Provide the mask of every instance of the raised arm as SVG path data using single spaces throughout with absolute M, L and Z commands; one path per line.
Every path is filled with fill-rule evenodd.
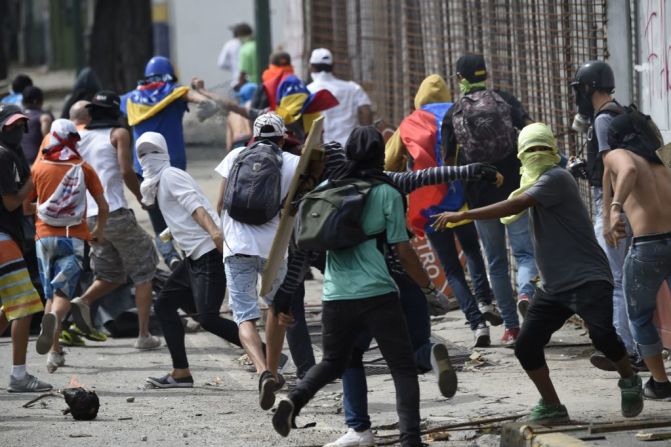
M 495 183 L 499 186 L 502 182 L 503 178 L 493 166 L 483 163 L 475 163 L 464 166 L 445 166 L 429 168 L 421 170 L 409 172 L 385 172 L 392 180 L 401 191 L 407 194 L 419 188 L 432 185 L 448 183 L 456 180 L 467 181 L 474 181 L 483 180 Z

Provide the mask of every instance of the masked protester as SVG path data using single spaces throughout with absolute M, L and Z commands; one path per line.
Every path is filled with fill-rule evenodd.
M 646 370 L 646 365 L 638 355 L 626 307 L 627 298 L 623 285 L 623 267 L 627 249 L 631 244 L 631 228 L 625 216 L 625 237 L 620 239 L 616 245 L 612 246 L 606 243 L 604 236 L 604 229 L 607 225 L 604 220 L 604 215 L 608 215 L 609 210 L 604 211 L 604 195 L 602 186 L 604 175 L 603 155 L 611 149 L 608 138 L 613 120 L 625 110 L 612 96 L 615 86 L 613 71 L 608 64 L 602 61 L 587 61 L 579 68 L 571 84 L 574 90 L 578 121 L 588 123 L 586 131 L 587 147 L 585 172 L 591 188 L 594 211 L 594 230 L 599 244 L 606 254 L 614 279 L 613 306 L 613 323 L 629 354 L 635 369 Z M 591 358 L 592 364 L 601 370 L 613 370 L 612 364 L 600 353 L 595 353 Z M 582 127 L 574 125 L 574 129 Z
M 11 392 L 44 392 L 52 389 L 51 385 L 41 381 L 26 371 L 26 348 L 28 344 L 32 315 L 43 310 L 43 306 L 39 296 L 32 283 L 25 265 L 23 246 L 24 235 L 21 222 L 23 213 L 22 204 L 33 188 L 33 184 L 28 167 L 19 144 L 26 129 L 27 118 L 16 105 L 0 104 L 0 198 L 0 265 L 5 266 L 0 274 L 0 332 L 4 332 L 8 324 L 13 325 L 12 336 L 13 357 L 11 373 L 7 390 Z M 43 344 L 50 345 L 53 340 L 53 332 L 50 339 L 48 334 L 39 338 Z
M 522 164 L 522 179 L 520 188 L 513 192 L 507 200 L 481 208 L 460 212 L 448 212 L 437 215 L 435 225 L 438 230 L 448 223 L 468 219 L 498 219 L 513 220 L 528 209 L 534 252 L 541 279 L 541 284 L 529 308 L 515 346 L 515 355 L 541 395 L 541 400 L 531 411 L 529 420 L 538 423 L 553 423 L 569 421 L 567 409 L 562 405 L 549 376 L 549 370 L 544 358 L 544 348 L 554 332 L 561 328 L 566 320 L 575 313 L 584 319 L 594 345 L 615 365 L 621 378 L 618 384 L 621 391 L 621 412 L 624 417 L 636 417 L 643 409 L 641 379 L 633 371 L 625 348 L 615 332 L 612 322 L 612 303 L 613 281 L 607 259 L 597 243 L 587 211 L 581 200 L 577 184 L 569 172 L 558 166 L 559 156 L 554 136 L 547 124 L 535 123 L 525 127 L 520 133 L 518 140 L 518 157 Z

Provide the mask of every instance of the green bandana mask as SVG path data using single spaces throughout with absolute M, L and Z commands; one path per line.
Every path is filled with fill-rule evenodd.
M 534 123 L 525 127 L 520 133 L 518 139 L 518 157 L 522 164 L 521 171 L 520 188 L 512 192 L 508 198 L 511 199 L 520 195 L 533 186 L 544 173 L 559 163 L 560 157 L 554 136 L 550 128 L 546 124 L 540 123 Z M 503 223 L 507 225 L 514 222 L 522 216 L 523 212 L 516 215 L 504 217 L 499 220 Z M 551 149 L 546 151 L 541 150 L 533 152 L 529 152 L 529 148 L 544 147 Z
M 467 80 L 467 79 L 464 78 L 459 81 L 459 87 L 460 91 L 462 94 L 466 94 L 470 93 L 473 89 L 480 88 L 486 88 L 486 84 L 484 80 L 482 81 L 472 83 Z

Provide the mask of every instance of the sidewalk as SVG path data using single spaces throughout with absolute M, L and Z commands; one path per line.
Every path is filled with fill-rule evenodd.
M 66 358 L 67 365 L 50 376 L 45 369 L 46 358 L 35 354 L 33 337 L 29 346 L 29 371 L 58 388 L 67 386 L 72 376 L 99 394 L 101 406 L 98 418 L 91 422 L 78 422 L 59 413 L 65 406 L 63 401 L 50 397 L 29 410 L 20 407 L 35 396 L 5 393 L 11 362 L 11 347 L 9 338 L 0 339 L 0 436 L 3 445 L 63 445 L 74 446 L 133 445 L 162 446 L 184 445 L 265 446 L 303 446 L 322 445 L 335 439 L 346 431 L 341 404 L 342 389 L 339 383 L 329 385 L 303 410 L 297 421 L 299 427 L 315 421 L 316 427 L 296 430 L 283 439 L 272 430 L 270 412 L 263 412 L 258 406 L 257 378 L 237 363 L 242 351 L 208 333 L 187 334 L 187 350 L 196 385 L 193 390 L 144 390 L 144 379 L 150 375 L 162 375 L 170 370 L 170 358 L 166 346 L 154 351 L 141 352 L 132 348 L 133 339 L 111 339 L 105 343 L 87 342 L 87 348 L 71 348 Z M 492 328 L 493 347 L 479 350 L 470 361 L 472 335 L 460 310 L 433 320 L 434 339 L 447 341 L 458 369 L 459 385 L 457 394 L 451 400 L 440 397 L 432 373 L 420 376 L 422 418 L 429 427 L 483 418 L 504 417 L 525 413 L 538 401 L 538 396 L 515 358 L 512 350 L 499 345 L 503 327 Z M 590 365 L 588 359 L 593 350 L 582 328 L 569 324 L 555 334 L 547 351 L 547 358 L 556 387 L 573 420 L 591 422 L 621 420 L 616 374 L 597 370 Z M 377 351 L 372 351 L 364 358 L 367 362 L 370 412 L 379 441 L 393 440 L 396 417 L 393 384 Z M 222 155 L 220 148 L 189 150 L 189 170 L 212 201 L 216 198 L 219 180 L 212 170 Z M 469 429 L 451 432 L 451 439 L 431 442 L 434 446 L 498 446 L 500 441 L 496 429 L 491 433 Z M 321 280 L 306 282 L 311 332 L 318 335 Z M 669 416 L 670 403 L 646 401 L 646 407 L 639 419 Z M 610 439 L 589 445 L 632 446 L 649 444 L 635 441 L 629 434 L 616 442 Z M 147 214 L 134 204 L 139 222 L 148 227 Z M 286 369 L 289 377 L 293 369 L 291 363 Z M 319 346 L 315 346 L 317 357 L 321 356 Z M 644 373 L 644 382 L 650 374 Z

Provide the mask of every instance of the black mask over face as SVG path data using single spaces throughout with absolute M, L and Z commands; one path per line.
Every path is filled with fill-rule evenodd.
M 594 113 L 594 110 L 591 99 L 592 93 L 586 90 L 585 86 L 579 85 L 574 88 L 574 92 L 576 97 L 576 104 L 578 109 L 578 113 L 586 117 L 591 119 Z
M 7 145 L 9 149 L 17 149 L 20 145 L 23 136 L 25 132 L 25 125 L 15 125 L 10 129 L 6 129 L 0 132 L 0 141 L 5 144 L 2 145 Z

